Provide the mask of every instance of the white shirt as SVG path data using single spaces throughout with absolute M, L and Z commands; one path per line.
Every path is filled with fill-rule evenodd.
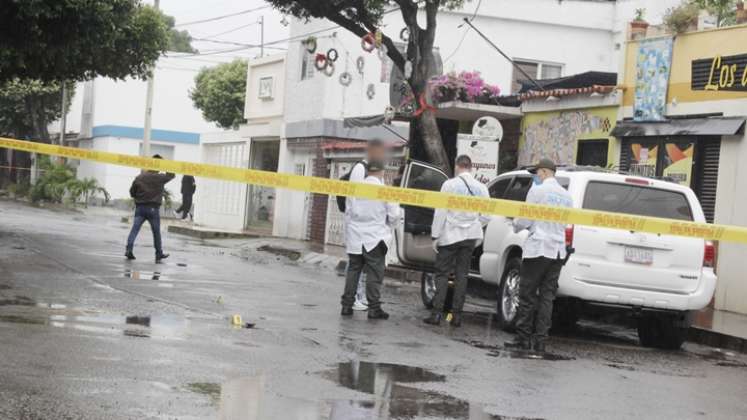
M 483 226 L 490 220 L 490 216 L 483 216 L 478 213 L 468 213 L 436 208 L 432 225 L 431 234 L 432 238 L 436 240 L 439 246 L 445 246 L 467 240 L 476 240 L 481 241 L 483 237 Z M 447 193 L 480 197 L 489 197 L 488 189 L 485 185 L 478 181 L 467 171 L 458 176 L 448 180 L 441 186 L 441 192 Z
M 345 216 L 346 251 L 349 254 L 361 255 L 364 249 L 368 253 L 382 241 L 388 246 L 392 236 L 392 229 L 399 220 L 401 207 L 397 204 L 358 198 L 348 197 L 347 202 Z M 377 185 L 385 185 L 378 177 L 368 176 L 362 182 Z
M 530 232 L 523 248 L 523 258 L 532 258 L 545 257 L 551 259 L 566 258 L 565 237 L 565 224 L 524 219 L 514 219 L 514 228 L 516 232 L 526 229 Z M 548 178 L 540 185 L 535 185 L 530 189 L 526 201 L 528 203 L 562 207 L 573 207 L 573 202 L 571 196 L 558 182 L 555 178 Z

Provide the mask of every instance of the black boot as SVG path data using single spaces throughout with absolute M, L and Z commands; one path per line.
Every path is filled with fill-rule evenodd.
M 375 319 L 386 320 L 389 318 L 389 314 L 382 310 L 383 309 L 377 308 L 379 309 L 372 309 L 374 310 L 369 309 L 368 314 L 368 319 Z
M 453 313 L 452 316 L 451 322 L 451 326 L 457 328 L 461 327 L 462 323 L 462 317 L 461 313 Z
M 531 343 L 527 340 L 517 336 L 513 340 L 504 342 L 504 346 L 506 349 L 517 350 L 531 350 Z
M 435 311 L 431 313 L 431 315 L 427 318 L 423 319 L 423 322 L 430 325 L 439 325 L 442 319 L 442 315 L 439 311 Z
M 125 254 L 125 257 L 129 260 L 135 260 L 136 258 L 131 250 L 127 250 Z
M 341 316 L 351 316 L 353 315 L 353 311 L 352 307 L 344 306 L 343 306 L 341 310 Z
M 533 350 L 538 353 L 545 353 L 546 350 L 545 343 L 544 341 L 535 341 L 535 343 L 533 345 Z
M 169 256 L 169 254 L 160 253 L 162 254 L 156 254 L 156 263 L 160 263 L 163 260 L 168 258 Z

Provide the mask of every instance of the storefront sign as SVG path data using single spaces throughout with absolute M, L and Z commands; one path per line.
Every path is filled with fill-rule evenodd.
M 720 91 L 747 91 L 747 54 L 740 55 L 726 56 L 716 56 L 712 58 L 692 60 L 691 90 Z
M 499 142 L 494 140 L 478 140 L 479 136 L 459 134 L 457 141 L 457 155 L 466 155 L 471 158 L 473 167 L 473 174 L 476 179 L 486 184 L 496 178 L 498 173 Z

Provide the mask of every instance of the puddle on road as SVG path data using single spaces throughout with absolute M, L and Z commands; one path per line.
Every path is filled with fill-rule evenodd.
M 479 349 L 486 350 L 490 350 L 487 354 L 488 356 L 500 358 L 536 360 L 559 361 L 570 361 L 576 358 L 548 352 L 539 353 L 531 351 L 509 350 L 499 346 L 487 344 L 479 341 L 457 340 L 458 341 Z
M 487 413 L 482 406 L 439 393 L 421 390 L 403 384 L 435 382 L 444 382 L 446 377 L 421 368 L 390 364 L 380 364 L 364 362 L 340 363 L 335 369 L 321 374 L 339 385 L 373 396 L 359 400 L 347 399 L 343 400 L 333 399 L 316 400 L 281 396 L 269 391 L 264 376 L 236 379 L 223 384 L 198 382 L 185 385 L 187 390 L 206 396 L 218 406 L 220 412 L 218 418 L 229 420 L 247 419 L 262 420 L 276 419 L 293 420 L 333 420 L 414 419 L 494 420 L 525 419 L 517 417 L 505 417 Z
M 23 314 L 10 314 L 0 315 L 0 322 L 20 324 L 39 325 L 46 325 L 52 327 L 104 334 L 144 338 L 173 339 L 180 339 L 185 337 L 190 323 L 186 318 L 166 315 L 158 316 L 126 316 L 106 314 L 80 315 L 52 314 L 41 314 L 25 313 Z M 39 304 L 32 301 L 32 305 L 23 306 L 33 306 L 41 308 L 64 309 L 66 305 L 56 304 Z

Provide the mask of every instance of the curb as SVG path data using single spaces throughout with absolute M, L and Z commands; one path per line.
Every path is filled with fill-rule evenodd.
M 695 326 L 690 326 L 688 333 L 688 341 L 693 342 L 711 347 L 721 348 L 736 351 L 742 353 L 747 353 L 747 339 L 721 333 L 708 329 Z
M 167 231 L 171 233 L 179 234 L 195 238 L 202 239 L 256 239 L 261 237 L 260 235 L 248 233 L 236 232 L 228 232 L 205 230 L 199 230 L 184 226 L 174 225 L 169 225 Z

